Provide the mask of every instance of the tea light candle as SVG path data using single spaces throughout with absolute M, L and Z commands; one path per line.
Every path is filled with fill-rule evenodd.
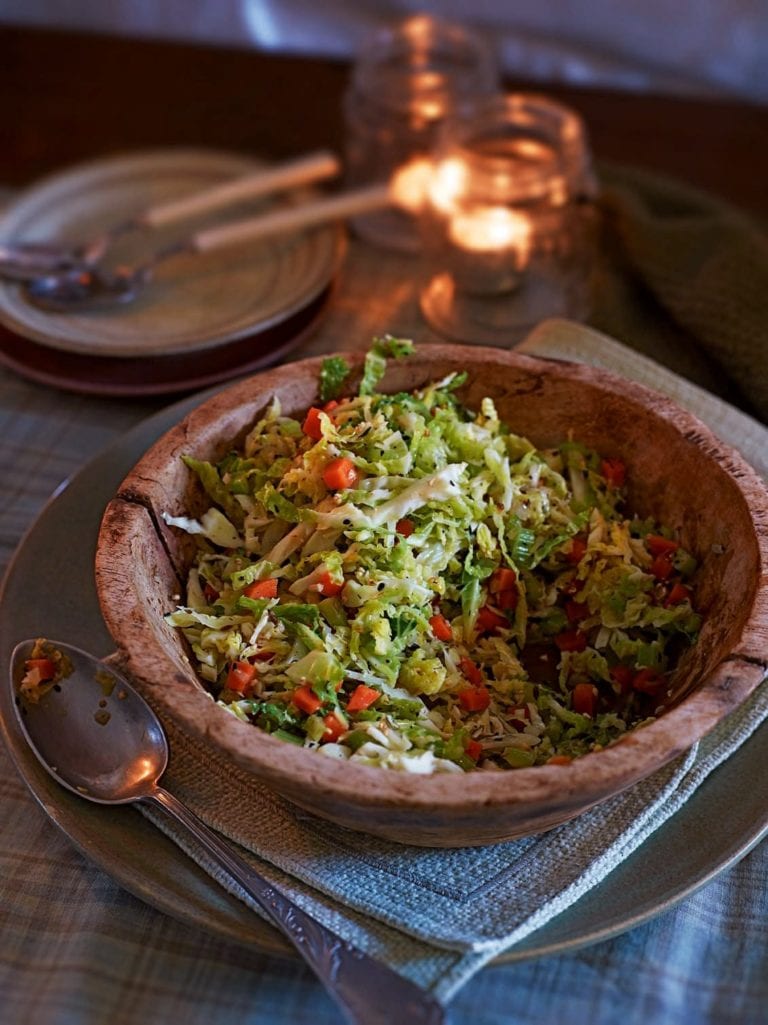
M 453 215 L 449 220 L 448 237 L 450 243 L 466 253 L 466 260 L 457 259 L 454 271 L 457 285 L 476 294 L 497 294 L 511 290 L 519 284 L 521 274 L 528 264 L 531 242 L 531 223 L 525 215 L 501 206 L 487 206 Z
M 458 214 L 450 221 L 449 236 L 454 243 L 479 254 L 497 252 L 503 250 L 513 250 L 517 255 L 517 263 L 521 268 L 525 264 L 530 244 L 531 225 L 527 217 L 503 207 L 495 207 L 489 206 L 470 213 Z
M 478 254 L 496 253 L 509 250 L 515 254 L 515 261 L 520 270 L 525 265 L 530 247 L 531 224 L 528 218 L 524 215 L 500 206 L 490 206 L 467 213 L 459 213 L 450 220 L 449 236 L 452 242 Z

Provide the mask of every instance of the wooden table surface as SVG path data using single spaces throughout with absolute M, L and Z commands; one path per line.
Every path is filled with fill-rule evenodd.
M 59 32 L 0 28 L 0 94 L 3 106 L 0 184 L 20 186 L 68 164 L 113 152 L 173 145 L 203 145 L 281 158 L 322 146 L 342 146 L 341 98 L 348 78 L 349 64 L 325 60 L 278 56 L 254 51 Z M 509 87 L 544 91 L 575 108 L 585 118 L 596 157 L 661 171 L 728 199 L 750 211 L 768 217 L 768 108 L 736 101 L 686 99 L 510 81 Z

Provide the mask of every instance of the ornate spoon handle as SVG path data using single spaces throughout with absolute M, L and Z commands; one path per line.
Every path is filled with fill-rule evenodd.
M 312 968 L 328 993 L 341 1009 L 349 1025 L 390 1025 L 396 1016 L 399 1025 L 441 1025 L 444 1021 L 444 1010 L 433 998 L 411 982 L 356 948 L 308 915 L 249 866 L 185 806 L 169 793 L 159 787 L 143 800 L 159 805 L 192 833 L 205 850 L 259 905 L 271 920 L 294 945 L 298 952 Z

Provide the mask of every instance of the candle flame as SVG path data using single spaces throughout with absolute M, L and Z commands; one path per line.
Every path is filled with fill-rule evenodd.
M 486 206 L 468 212 L 458 213 L 452 217 L 449 231 L 452 242 L 475 253 L 486 253 L 499 252 L 510 249 L 515 251 L 521 261 L 525 263 L 530 247 L 531 225 L 527 216 L 501 206 Z

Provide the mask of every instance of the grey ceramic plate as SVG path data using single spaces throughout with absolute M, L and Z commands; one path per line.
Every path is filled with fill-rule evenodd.
M 212 252 L 179 257 L 162 265 L 134 302 L 97 310 L 52 313 L 33 306 L 17 283 L 0 282 L 0 322 L 14 334 L 56 350 L 89 357 L 136 358 L 182 356 L 209 351 L 265 331 L 291 318 L 327 289 L 341 262 L 344 232 L 335 224 Z M 6 239 L 82 241 L 158 202 L 196 192 L 249 173 L 264 165 L 242 155 L 204 150 L 172 149 L 114 156 L 78 166 L 51 177 L 20 194 L 4 212 L 0 224 L 0 233 Z M 263 198 L 150 232 L 134 233 L 110 250 L 114 262 L 139 263 L 204 226 L 231 222 L 291 203 L 285 196 Z
M 593 891 L 500 959 L 507 962 L 564 952 L 619 934 L 673 906 L 747 853 L 768 831 L 768 733 L 762 728 L 700 788 L 687 805 Z M 112 648 L 99 611 L 92 574 L 95 539 L 102 509 L 125 474 L 152 442 L 201 399 L 196 396 L 167 409 L 132 430 L 92 462 L 54 496 L 22 542 L 6 576 L 0 596 L 0 658 L 4 667 L 17 640 L 42 634 L 62 639 L 105 656 Z M 132 808 L 109 809 L 89 804 L 62 789 L 41 769 L 16 728 L 8 673 L 0 689 L 0 718 L 4 735 L 17 769 L 44 810 L 82 852 L 121 885 L 159 910 L 213 933 L 278 955 L 291 953 L 274 930 L 226 892 Z M 57 580 L 56 601 L 46 605 L 30 592 L 27 584 L 44 570 L 47 578 Z

